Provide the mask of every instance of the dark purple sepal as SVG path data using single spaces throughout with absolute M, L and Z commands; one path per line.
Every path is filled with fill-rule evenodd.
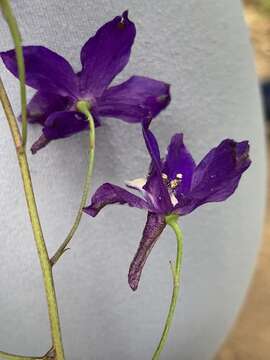
M 149 206 L 145 200 L 137 196 L 118 186 L 109 183 L 105 183 L 97 189 L 91 200 L 91 204 L 87 207 L 85 207 L 83 211 L 89 215 L 95 217 L 103 207 L 112 204 L 122 204 L 120 205 L 126 204 L 132 207 L 149 210 Z
M 43 46 L 24 46 L 23 51 L 25 66 L 26 80 L 26 84 L 40 91 L 54 93 L 63 96 L 69 96 L 73 98 L 77 97 L 79 88 L 78 85 L 78 79 L 71 66 L 64 58 L 51 50 Z M 12 74 L 18 78 L 18 74 L 16 57 L 14 49 L 5 52 L 1 52 L 0 55 L 6 67 Z
M 134 76 L 125 82 L 105 90 L 100 99 L 98 99 L 97 105 L 98 111 L 101 116 L 107 116 L 121 119 L 122 120 L 131 123 L 141 122 L 142 120 L 156 117 L 163 109 L 167 107 L 170 101 L 170 86 L 166 83 L 145 77 L 138 76 Z
M 168 182 L 176 179 L 177 175 L 180 174 L 182 175 L 182 179 L 179 185 L 176 190 L 176 197 L 178 193 L 179 194 L 185 193 L 189 191 L 194 170 L 196 166 L 195 162 L 192 157 L 190 153 L 187 149 L 183 141 L 183 134 L 175 134 L 171 139 L 171 141 L 168 147 L 167 154 L 164 164 L 163 171 L 168 177 Z
M 39 123 L 43 126 L 48 116 L 54 112 L 63 111 L 68 107 L 69 103 L 69 98 L 65 97 L 55 94 L 38 91 L 31 99 L 27 106 L 27 121 L 30 123 Z M 21 114 L 18 119 L 21 120 Z
M 127 10 L 120 16 L 118 16 L 104 25 L 97 31 L 95 35 L 86 42 L 81 51 L 81 56 L 82 70 L 80 73 L 80 89 L 84 92 L 99 97 L 112 81 L 117 74 L 121 72 L 128 62 L 136 33 L 135 24 L 129 20 Z
M 33 154 L 38 153 L 36 152 L 45 147 L 50 141 L 62 138 L 66 138 L 76 133 L 80 132 L 89 128 L 88 122 L 83 114 L 73 111 L 65 111 L 61 112 L 56 112 L 50 115 L 45 122 L 42 131 L 43 133 L 36 142 L 32 145 L 31 150 Z
M 149 128 L 151 120 L 149 119 L 145 119 L 142 124 L 143 135 L 145 140 L 146 146 L 150 155 L 152 161 L 151 162 L 148 175 L 146 184 L 144 185 L 143 189 L 152 195 L 152 200 L 155 208 L 157 212 L 162 213 L 166 215 L 172 211 L 172 205 L 168 191 L 167 183 L 162 179 L 162 171 L 163 165 L 160 157 L 160 153 L 158 144 L 156 139 L 154 135 Z
M 143 233 L 142 238 L 140 242 L 139 247 L 129 269 L 128 280 L 130 286 L 132 290 L 136 290 L 138 286 L 144 265 L 152 249 L 166 225 L 165 216 L 149 212 L 148 212 L 146 224 Z
M 156 167 L 154 162 L 152 161 L 146 183 L 143 188 L 149 195 L 152 205 L 156 213 L 161 213 L 159 214 L 167 215 L 172 212 L 173 208 L 167 186 L 162 177 L 160 171 Z
M 147 149 L 154 164 L 157 169 L 161 172 L 162 170 L 162 163 L 160 155 L 160 152 L 157 140 L 152 132 L 149 128 L 152 119 L 147 118 L 142 120 L 142 129 L 143 135 Z
M 81 113 L 74 111 L 65 111 L 61 112 L 56 112 L 49 116 L 46 121 L 44 125 L 43 132 L 47 139 L 52 140 L 68 137 L 76 133 L 80 132 L 89 128 L 89 124 L 84 115 Z
M 190 190 L 179 202 L 176 208 L 177 213 L 184 215 L 189 213 L 199 206 L 209 202 L 218 202 L 223 201 L 232 195 L 238 186 L 242 174 L 247 170 L 251 163 L 249 156 L 249 145 L 247 141 L 240 142 L 236 142 L 230 139 L 226 139 L 220 143 L 217 147 L 212 149 L 203 159 L 199 164 L 194 171 Z

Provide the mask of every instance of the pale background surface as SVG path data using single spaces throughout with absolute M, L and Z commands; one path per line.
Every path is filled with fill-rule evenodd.
M 187 142 L 197 160 L 225 137 L 250 140 L 253 164 L 235 195 L 224 204 L 207 205 L 182 220 L 182 225 L 185 235 L 185 249 L 182 294 L 169 340 L 163 358 L 170 360 L 208 360 L 213 355 L 229 328 L 243 299 L 253 268 L 259 244 L 265 193 L 265 151 L 260 105 L 251 51 L 240 3 L 234 0 L 225 0 L 153 1 L 105 1 L 45 1 L 18 0 L 13 2 L 19 21 L 25 44 L 43 44 L 63 55 L 79 70 L 79 48 L 103 23 L 128 8 L 132 19 L 136 22 L 138 32 L 130 63 L 117 81 L 134 74 L 148 75 L 172 83 L 172 105 L 152 124 L 163 151 L 173 132 L 184 131 Z M 85 217 L 68 253 L 62 259 L 57 266 L 55 274 L 67 359 L 73 360 L 96 359 L 130 360 L 149 359 L 161 333 L 170 296 L 171 277 L 168 261 L 174 257 L 175 243 L 169 228 L 163 235 L 149 259 L 138 292 L 132 293 L 127 284 L 128 267 L 137 247 L 146 216 L 142 211 L 116 206 L 108 208 L 95 220 Z M 0 237 L 1 241 L 0 292 L 0 345 L 3 350 L 21 353 L 45 353 L 50 346 L 46 308 L 41 277 L 25 206 L 16 160 L 6 123 L 1 112 L 0 130 L 1 188 Z M 51 254 L 69 229 L 80 199 L 87 154 L 87 134 L 80 134 L 68 140 L 54 142 L 30 160 L 44 232 Z M 114 119 L 106 119 L 97 132 L 97 162 L 95 173 L 94 188 L 106 181 L 122 184 L 124 180 L 144 175 L 149 161 L 137 126 L 130 126 Z M 1 66 L 0 70 L 12 100 L 19 110 L 18 83 Z M 1 50 L 12 47 L 7 31 L 1 30 Z M 29 127 L 29 145 L 39 135 L 40 127 Z M 1 20 L 0 29 L 7 29 Z
M 270 123 L 268 118 L 266 130 L 268 135 L 267 139 L 268 147 L 267 157 L 268 161 L 267 210 L 265 220 L 263 242 L 257 260 L 256 269 L 247 296 L 235 323 L 230 333 L 214 360 L 268 360 L 270 352 L 270 270 L 269 262 L 270 254 L 270 191 L 270 127 Z M 250 31 L 250 36 L 256 58 L 256 68 L 258 76 L 262 82 L 270 78 L 270 12 L 262 11 L 260 4 L 265 3 L 265 5 L 270 4 L 268 0 L 245 0 L 245 18 Z

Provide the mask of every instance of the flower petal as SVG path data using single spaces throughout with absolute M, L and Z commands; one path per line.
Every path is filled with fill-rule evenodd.
M 95 35 L 86 42 L 81 51 L 81 56 L 82 70 L 80 74 L 80 86 L 82 91 L 97 97 L 101 95 L 111 82 L 116 75 L 125 67 L 128 62 L 133 42 L 135 37 L 136 31 L 134 23 L 128 19 L 128 13 L 126 10 L 121 16 L 117 16 L 111 21 L 102 26 L 96 33 Z
M 243 173 L 250 166 L 251 162 L 249 158 L 249 145 L 247 141 L 240 142 L 236 142 L 230 139 L 226 139 L 208 153 L 195 169 L 192 180 L 190 193 L 186 197 L 178 206 L 178 212 L 183 215 L 192 211 L 197 207 L 208 202 L 217 202 L 226 200 L 236 189 Z
M 84 115 L 78 112 L 72 111 L 64 111 L 62 112 L 56 112 L 49 116 L 45 123 L 43 130 L 43 132 L 47 139 L 52 140 L 68 137 L 78 132 L 88 129 L 89 125 L 87 120 L 86 120 Z
M 152 161 L 149 171 L 146 184 L 143 186 L 143 190 L 146 190 L 147 196 L 151 201 L 152 206 L 155 210 L 155 212 L 165 215 L 172 213 L 173 207 L 170 195 L 169 196 L 168 188 L 164 181 L 160 172 L 156 167 L 155 163 Z
M 66 109 L 69 102 L 69 99 L 56 94 L 41 92 L 43 91 L 38 91 L 31 99 L 27 106 L 27 121 L 30 123 L 38 123 L 42 125 L 44 124 L 48 116 L 54 112 L 61 111 Z M 19 118 L 21 119 L 21 115 Z
M 153 205 L 157 212 L 164 214 L 170 213 L 172 209 L 172 205 L 168 191 L 168 187 L 164 182 L 162 178 L 162 160 L 161 162 L 159 147 L 156 139 L 153 133 L 149 130 L 150 119 L 145 119 L 143 122 L 143 133 L 146 145 L 149 153 L 152 160 L 150 166 L 149 172 L 146 183 L 143 189 L 151 196 Z
M 105 183 L 97 189 L 91 200 L 91 204 L 88 207 L 84 208 L 84 212 L 91 216 L 95 217 L 104 206 L 112 204 L 121 204 L 119 205 L 127 204 L 132 207 L 149 210 L 149 207 L 146 201 L 122 188 L 118 186 L 109 183 Z
M 140 242 L 139 247 L 133 260 L 130 266 L 128 277 L 128 281 L 130 286 L 134 291 L 137 289 L 138 285 L 144 265 L 150 253 L 158 238 L 164 229 L 166 225 L 165 217 L 164 216 L 149 212 L 147 217 L 147 221 L 144 229 L 142 238 Z
M 43 133 L 37 141 L 32 145 L 31 150 L 34 155 L 38 150 L 44 147 L 52 140 L 69 137 L 69 136 L 89 128 L 88 122 L 83 114 L 73 111 L 64 111 L 62 112 L 56 112 L 49 116 L 45 122 L 43 129 L 42 128 Z
M 124 121 L 132 123 L 141 122 L 144 118 L 151 119 L 158 115 L 170 102 L 170 96 L 169 85 L 163 82 L 148 78 L 146 77 L 134 76 L 120 85 L 114 86 L 105 91 L 97 103 L 98 111 L 101 116 L 106 116 L 118 118 Z
M 183 134 L 175 134 L 172 138 L 169 146 L 168 151 L 164 165 L 163 172 L 168 176 L 168 180 L 171 181 L 175 179 L 178 174 L 182 174 L 182 179 L 180 184 L 176 189 L 176 195 L 182 193 L 186 193 L 190 188 L 193 172 L 196 166 L 194 161 L 191 155 L 185 146 L 183 140 Z
M 144 119 L 142 122 L 142 130 L 146 146 L 152 161 L 154 162 L 155 166 L 160 172 L 161 174 L 162 169 L 162 165 L 158 143 L 154 135 L 150 129 L 149 128 L 151 121 L 150 119 Z
M 23 51 L 26 74 L 26 84 L 40 91 L 54 93 L 63 96 L 67 96 L 76 97 L 78 93 L 78 79 L 71 66 L 63 57 L 43 46 L 24 46 Z M 1 52 L 0 55 L 6 67 L 12 74 L 18 78 L 17 64 L 15 52 L 13 49 L 5 52 Z

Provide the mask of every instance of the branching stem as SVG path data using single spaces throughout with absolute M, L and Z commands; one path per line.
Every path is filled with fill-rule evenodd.
M 10 104 L 8 97 L 1 79 L 0 80 L 0 98 L 9 126 L 15 146 L 23 183 L 25 196 L 28 210 L 36 245 L 42 271 L 45 290 L 46 294 L 51 330 L 52 341 L 57 360 L 64 360 L 64 353 L 62 341 L 59 316 L 52 272 L 52 267 L 49 259 L 47 250 L 42 231 L 35 199 L 28 163 L 26 153 L 22 141 L 17 122 Z

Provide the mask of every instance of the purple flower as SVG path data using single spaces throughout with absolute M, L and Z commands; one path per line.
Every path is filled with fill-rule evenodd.
M 83 130 L 88 129 L 88 122 L 82 114 L 76 111 L 76 103 L 80 100 L 87 100 L 90 104 L 96 126 L 100 125 L 100 117 L 114 117 L 129 123 L 134 123 L 153 118 L 170 103 L 169 85 L 165 83 L 142 76 L 133 76 L 122 84 L 109 87 L 115 76 L 121 72 L 128 62 L 136 33 L 135 24 L 129 20 L 127 10 L 121 15 L 101 27 L 82 47 L 80 56 L 82 65 L 82 70 L 76 74 L 68 62 L 63 57 L 43 46 L 24 46 L 23 51 L 26 70 L 26 84 L 37 91 L 29 103 L 27 109 L 28 121 L 32 123 L 38 123 L 43 126 L 42 135 L 32 147 L 33 154 L 52 140 L 68 137 Z M 16 58 L 14 50 L 0 53 L 2 60 L 9 71 L 18 78 Z
M 166 225 L 166 216 L 172 214 L 182 216 L 188 214 L 199 206 L 209 202 L 217 202 L 226 200 L 236 189 L 243 173 L 251 164 L 249 157 L 249 146 L 247 141 L 237 142 L 230 139 L 223 140 L 218 146 L 214 148 L 196 165 L 191 155 L 185 146 L 183 140 L 183 134 L 176 134 L 172 137 L 165 160 L 161 160 L 157 140 L 145 124 L 143 130 L 147 147 L 152 159 L 147 179 L 138 179 L 127 183 L 128 187 L 138 190 L 143 197 L 137 196 L 118 186 L 106 183 L 99 187 L 91 199 L 91 204 L 83 210 L 91 216 L 95 217 L 104 206 L 117 203 L 148 210 L 147 220 L 137 252 L 130 266 L 128 280 L 133 291 L 137 289 L 143 267 L 150 252 Z

